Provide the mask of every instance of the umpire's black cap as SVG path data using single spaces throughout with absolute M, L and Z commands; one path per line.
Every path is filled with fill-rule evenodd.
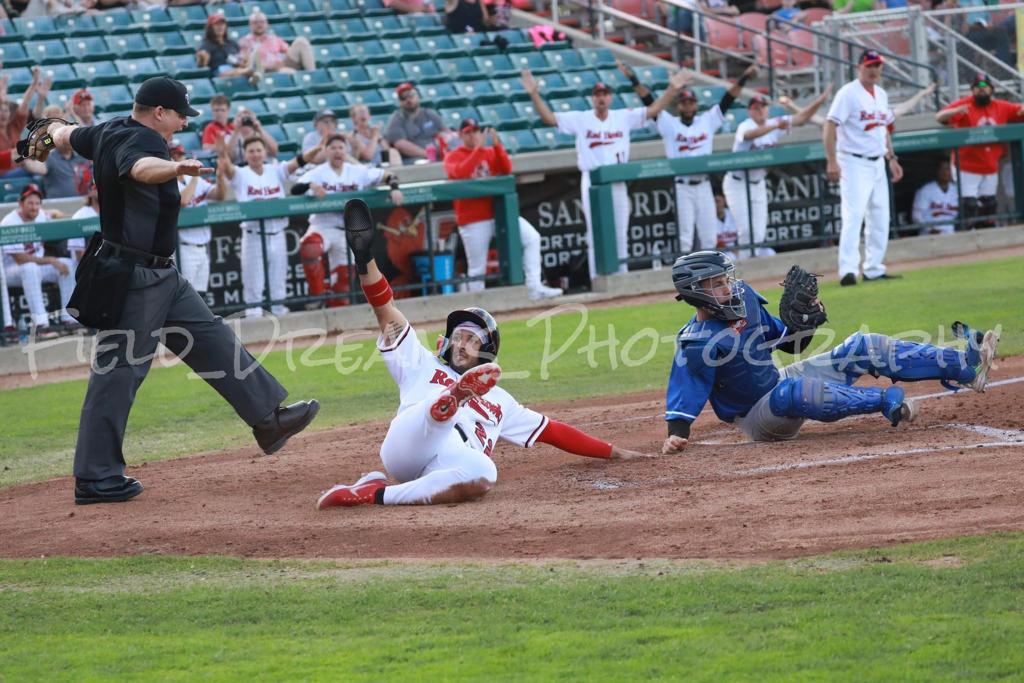
M 151 77 L 142 83 L 135 95 L 135 103 L 142 105 L 154 107 L 160 106 L 175 111 L 183 116 L 192 117 L 199 116 L 200 112 L 192 107 L 190 103 L 186 86 L 181 82 L 165 76 Z

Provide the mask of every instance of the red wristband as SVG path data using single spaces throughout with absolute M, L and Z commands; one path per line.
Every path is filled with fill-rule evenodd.
M 378 281 L 362 287 L 364 295 L 365 295 L 369 304 L 374 308 L 381 307 L 389 303 L 393 298 L 393 292 L 386 278 L 382 277 Z
M 583 456 L 607 459 L 611 457 L 612 445 L 589 435 L 569 425 L 550 419 L 548 424 L 537 438 L 537 442 L 549 444 L 567 452 Z

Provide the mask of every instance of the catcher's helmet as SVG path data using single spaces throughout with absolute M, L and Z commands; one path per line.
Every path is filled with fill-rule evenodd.
M 452 311 L 447 317 L 446 331 L 438 346 L 438 357 L 445 363 L 450 365 L 451 359 L 451 336 L 455 328 L 461 323 L 470 322 L 477 325 L 488 334 L 488 343 L 481 345 L 479 363 L 492 362 L 496 359 L 500 344 L 498 325 L 492 316 L 485 309 L 473 307 Z
M 714 317 L 724 321 L 740 320 L 746 316 L 745 302 L 743 298 L 744 286 L 734 278 L 735 266 L 725 254 L 715 251 L 699 251 L 678 258 L 672 268 L 672 281 L 678 292 L 676 299 L 684 301 L 696 307 L 705 309 Z M 728 276 L 732 296 L 727 303 L 720 303 L 718 299 L 699 285 L 702 281 L 724 274 Z

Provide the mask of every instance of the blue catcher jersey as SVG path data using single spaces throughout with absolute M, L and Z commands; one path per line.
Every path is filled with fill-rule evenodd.
M 725 422 L 732 422 L 736 417 L 745 415 L 761 397 L 773 389 L 779 381 L 779 374 L 772 360 L 772 350 L 786 333 L 786 326 L 763 307 L 767 300 L 741 280 L 747 316 L 731 323 L 716 319 L 697 321 L 696 314 L 678 334 L 676 352 L 670 375 L 666 398 L 666 420 L 694 420 L 709 399 L 716 415 Z

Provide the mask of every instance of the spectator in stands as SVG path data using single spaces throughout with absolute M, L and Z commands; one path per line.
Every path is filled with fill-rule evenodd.
M 246 60 L 250 60 L 255 74 L 266 72 L 293 72 L 297 70 L 309 71 L 316 68 L 315 60 L 311 44 L 305 37 L 298 37 L 290 44 L 269 31 L 269 22 L 265 14 L 260 11 L 254 11 L 249 18 L 250 33 L 238 41 Z
M 397 13 L 402 14 L 435 13 L 435 8 L 430 0 L 382 0 L 383 5 Z
M 782 6 L 770 15 L 783 21 L 778 22 L 774 25 L 783 32 L 789 32 L 792 28 L 789 24 L 781 22 L 800 23 L 806 14 L 797 6 L 796 0 L 782 0 Z
M 25 159 L 22 164 L 26 171 L 35 175 L 43 176 L 43 184 L 47 196 L 52 199 L 80 196 L 79 192 L 82 187 L 82 179 L 86 172 L 91 166 L 91 162 L 77 154 L 74 150 L 69 150 L 69 154 L 59 151 L 55 151 L 48 156 L 45 164 L 31 159 Z
M 457 34 L 472 32 L 485 32 L 493 27 L 493 19 L 489 10 L 483 0 L 445 0 L 444 7 L 446 15 L 445 24 L 449 32 Z
M 101 122 L 99 118 L 95 114 L 95 106 L 92 94 L 85 88 L 81 88 L 73 94 L 68 106 L 66 118 L 72 123 L 76 123 L 83 126 L 91 126 Z
M 349 110 L 352 122 L 352 132 L 350 139 L 352 154 L 358 162 L 375 166 L 379 166 L 385 163 L 401 163 L 400 156 L 395 152 L 396 159 L 392 159 L 392 150 L 387 140 L 382 137 L 381 126 L 377 124 L 371 125 L 369 108 L 364 104 L 356 104 Z
M 235 117 L 231 134 L 225 137 L 232 162 L 238 165 L 244 165 L 246 158 L 244 150 L 245 142 L 254 136 L 262 140 L 267 158 L 275 158 L 279 152 L 278 142 L 263 128 L 259 119 L 252 111 L 244 107 L 240 107 Z
M 36 339 L 47 339 L 57 336 L 50 326 L 42 289 L 43 282 L 56 282 L 60 288 L 62 322 L 73 326 L 77 322 L 64 310 L 74 288 L 74 264 L 71 259 L 45 256 L 42 242 L 28 242 L 3 246 L 3 265 L 7 287 L 21 286 L 27 300 L 31 318 L 36 331 Z M 0 220 L 0 226 L 44 222 L 50 219 L 48 212 L 42 210 L 42 191 L 31 183 L 25 187 L 20 194 L 17 208 Z M 0 295 L 7 296 L 7 292 L 0 292 Z
M 218 139 L 226 135 L 230 136 L 234 129 L 234 125 L 229 121 L 230 113 L 230 99 L 222 94 L 216 94 L 210 101 L 211 121 L 204 127 L 201 138 L 202 148 L 206 150 L 214 150 Z
M 726 0 L 681 0 L 688 8 L 674 7 L 672 15 L 668 23 L 669 28 L 693 36 L 694 9 L 710 14 L 726 17 L 733 17 L 740 14 L 740 9 Z M 701 38 L 706 40 L 707 32 L 707 20 L 701 19 Z
M 7 87 L 8 79 L 6 75 L 0 78 L 0 150 L 11 149 L 15 147 L 29 118 L 31 101 L 36 92 L 42 87 L 39 67 L 32 67 L 33 79 L 17 104 L 8 100 L 7 95 Z M 22 177 L 28 175 L 22 168 L 14 168 L 4 173 L 2 177 Z
M 196 55 L 197 66 L 209 68 L 212 77 L 228 78 L 238 76 L 253 76 L 251 53 L 246 58 L 237 42 L 229 37 L 227 32 L 228 26 L 225 16 L 219 13 L 215 13 L 208 16 L 204 33 L 204 38 Z
M 209 245 L 212 235 L 210 225 L 180 228 L 178 235 L 178 263 L 180 272 L 199 294 L 203 294 L 207 291 L 210 271 Z M 192 207 L 205 206 L 209 200 L 217 201 L 223 199 L 227 191 L 223 175 L 218 175 L 216 185 L 197 175 L 195 176 L 178 176 L 177 183 L 182 207 Z M 171 158 L 176 163 L 186 160 L 186 151 L 179 139 L 173 138 L 168 145 Z
M 921 225 L 920 235 L 939 234 L 948 234 L 954 232 L 959 206 L 957 185 L 952 180 L 951 163 L 947 160 L 943 160 L 939 164 L 936 174 L 936 179 L 920 187 L 915 194 L 912 215 L 914 223 Z
M 993 27 L 990 13 L 986 11 L 977 11 L 966 14 L 966 38 L 987 52 L 991 53 L 1004 63 L 1011 61 L 1010 52 L 1009 33 L 1002 27 Z M 959 7 L 986 7 L 984 0 L 959 0 Z M 977 54 L 971 51 L 964 54 L 977 64 Z M 990 66 L 986 64 L 978 64 L 978 67 L 986 69 Z
M 98 217 L 99 206 L 98 195 L 92 172 L 91 166 L 82 179 L 82 187 L 78 189 L 86 198 L 85 204 L 76 211 L 71 217 L 75 219 L 85 219 Z M 71 258 L 77 266 L 86 248 L 86 241 L 84 237 L 69 238 L 67 245 Z
M 999 163 L 1005 150 L 1003 144 L 996 142 L 959 148 L 959 176 L 964 214 L 969 227 L 980 227 L 977 217 L 990 216 L 996 213 Z M 938 123 L 956 128 L 966 128 L 1024 122 L 1024 105 L 1000 99 L 993 98 L 994 90 L 990 80 L 984 73 L 977 73 L 971 83 L 971 94 L 953 102 L 934 115 Z
M 398 86 L 395 91 L 400 103 L 399 109 L 395 111 L 388 123 L 385 133 L 385 139 L 400 153 L 405 164 L 411 164 L 421 161 L 438 161 L 438 135 L 448 132 L 440 116 L 435 110 L 421 107 L 419 94 L 414 85 L 407 82 Z
M 314 120 L 314 129 L 304 136 L 301 146 L 306 164 L 321 164 L 327 159 L 327 150 L 320 144 L 331 137 L 336 136 L 347 137 L 340 134 L 337 128 L 338 123 L 337 116 L 332 109 L 323 109 L 316 114 Z M 346 141 L 346 150 L 348 150 L 348 145 Z

